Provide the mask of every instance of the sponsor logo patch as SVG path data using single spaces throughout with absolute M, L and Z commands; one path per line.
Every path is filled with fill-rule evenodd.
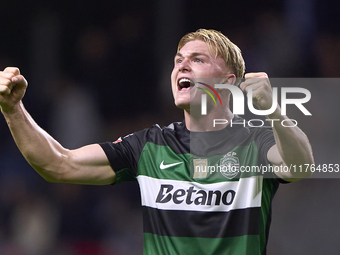
M 207 169 L 206 171 L 208 164 L 208 160 L 206 159 L 193 159 L 194 171 L 193 178 L 195 179 L 199 179 L 206 178 L 207 176 Z

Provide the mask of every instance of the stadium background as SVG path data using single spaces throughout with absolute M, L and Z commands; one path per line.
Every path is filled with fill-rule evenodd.
M 1 0 L 0 5 L 0 69 L 9 66 L 18 66 L 29 81 L 29 87 L 23 103 L 36 121 L 66 147 L 73 148 L 93 142 L 112 141 L 133 131 L 158 123 L 162 125 L 182 119 L 182 114 L 173 104 L 169 79 L 178 40 L 186 33 L 201 28 L 213 28 L 223 32 L 242 49 L 248 71 L 264 71 L 274 78 L 298 77 L 319 78 L 339 77 L 340 71 L 340 4 L 336 1 L 327 0 L 243 1 L 196 1 L 190 0 L 154 1 L 83 1 Z M 137 185 L 132 183 L 113 186 L 97 187 L 47 183 L 30 168 L 18 151 L 2 118 L 0 125 L 0 254 L 22 255 L 67 254 L 97 255 L 116 254 L 142 254 L 142 230 L 140 201 Z M 268 248 L 268 255 L 337 254 L 340 248 L 339 238 L 340 180 L 336 178 L 315 178 L 281 186 L 274 201 L 272 225 Z M 334 86 L 314 86 L 310 106 L 314 117 L 302 125 L 313 145 L 317 163 L 339 163 L 339 138 L 337 134 L 340 87 Z

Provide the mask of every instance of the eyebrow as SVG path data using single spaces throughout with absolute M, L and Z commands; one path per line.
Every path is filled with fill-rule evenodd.
M 206 54 L 201 52 L 193 52 L 188 56 L 193 57 L 201 55 L 208 57 L 210 57 Z M 179 52 L 177 52 L 175 56 L 176 57 L 183 57 L 183 55 Z

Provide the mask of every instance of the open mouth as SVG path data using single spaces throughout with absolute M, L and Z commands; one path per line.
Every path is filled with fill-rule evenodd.
M 181 78 L 180 80 L 179 78 L 178 85 L 178 90 L 181 91 L 188 91 L 191 89 L 189 88 L 194 86 L 194 82 L 188 78 Z

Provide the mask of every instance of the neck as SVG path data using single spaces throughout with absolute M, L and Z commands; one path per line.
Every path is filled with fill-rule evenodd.
M 201 115 L 200 112 L 198 114 L 194 114 L 192 111 L 190 114 L 190 110 L 184 110 L 184 114 L 186 126 L 188 130 L 193 131 L 199 132 L 210 131 L 215 131 L 220 130 L 224 128 L 229 125 L 234 116 L 230 110 L 229 108 L 215 108 L 206 115 Z M 226 120 L 226 124 L 218 124 L 214 126 L 214 119 L 221 119 Z

